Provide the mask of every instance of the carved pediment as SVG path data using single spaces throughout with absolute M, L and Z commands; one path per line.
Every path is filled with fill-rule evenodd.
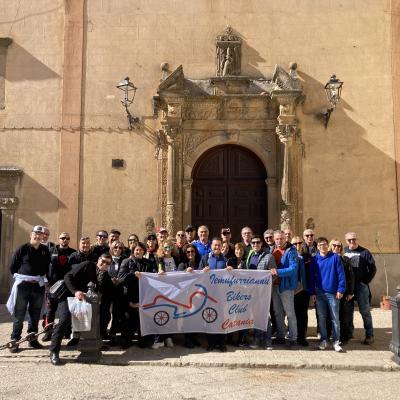
M 165 80 L 161 82 L 158 88 L 158 94 L 162 91 L 171 90 L 182 90 L 184 87 L 185 83 L 185 79 L 182 65 L 180 65 L 177 69 L 170 74 Z
M 301 84 L 298 79 L 297 79 L 292 76 L 287 72 L 279 65 L 276 65 L 272 80 L 276 84 L 279 89 L 286 90 L 302 90 Z

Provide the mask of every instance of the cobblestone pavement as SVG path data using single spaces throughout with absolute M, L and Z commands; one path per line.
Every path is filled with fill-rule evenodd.
M 319 370 L 277 370 L 246 368 L 178 367 L 160 366 L 122 366 L 65 364 L 65 366 L 52 368 L 47 364 L 25 363 L 14 363 L 3 365 L 0 360 L 0 398 L 5 400 L 18 399 L 42 400 L 47 399 L 134 399 L 191 400 L 210 399 L 215 400 L 230 399 L 241 400 L 276 399 L 297 400 L 301 399 L 314 400 L 373 399 L 398 400 L 400 393 L 400 372 L 371 372 Z
M 189 350 L 181 346 L 178 336 L 175 348 L 163 348 L 158 350 L 140 349 L 135 346 L 126 351 L 117 347 L 103 353 L 100 363 L 89 365 L 76 363 L 77 350 L 68 350 L 64 346 L 60 354 L 66 365 L 55 367 L 49 364 L 47 344 L 44 350 L 31 350 L 25 344 L 19 354 L 11 354 L 6 350 L 0 351 L 0 399 L 81 399 L 91 397 L 102 399 L 206 399 L 299 399 L 299 395 L 306 399 L 398 399 L 400 395 L 400 367 L 392 361 L 388 347 L 391 337 L 391 312 L 373 308 L 372 312 L 375 328 L 375 342 L 371 347 L 360 344 L 363 334 L 362 323 L 359 313 L 355 314 L 355 337 L 346 347 L 346 353 L 336 353 L 332 350 L 322 351 L 317 350 L 315 311 L 310 309 L 309 348 L 289 349 L 283 346 L 274 347 L 273 351 L 244 349 L 228 346 L 228 353 L 213 352 L 208 354 L 203 347 Z M 0 345 L 8 340 L 11 329 L 11 320 L 4 307 L 0 305 Z

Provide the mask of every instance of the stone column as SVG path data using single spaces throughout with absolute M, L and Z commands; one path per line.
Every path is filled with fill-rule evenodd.
M 278 125 L 277 129 L 277 133 L 281 142 L 284 144 L 284 157 L 281 190 L 282 207 L 281 208 L 281 228 L 284 229 L 289 228 L 295 231 L 296 225 L 295 204 L 293 191 L 298 189 L 294 179 L 294 175 L 293 171 L 296 167 L 296 163 L 294 159 L 293 148 L 294 135 L 296 131 L 296 125 Z
M 168 161 L 167 184 L 167 202 L 166 213 L 167 229 L 170 236 L 174 236 L 176 227 L 175 226 L 176 209 L 175 188 L 175 178 L 176 174 L 175 167 L 175 160 L 176 152 L 175 145 L 172 139 L 168 145 Z
M 7 300 L 9 293 L 11 277 L 8 269 L 11 256 L 13 249 L 14 223 L 15 210 L 17 209 L 18 199 L 15 195 L 16 187 L 22 173 L 21 169 L 14 167 L 0 167 L 0 201 L 1 223 L 1 234 L 0 257 L 0 302 L 4 303 Z

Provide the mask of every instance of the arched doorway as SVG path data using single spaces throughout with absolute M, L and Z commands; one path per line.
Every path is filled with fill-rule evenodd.
M 266 180 L 267 176 L 265 167 L 255 154 L 244 148 L 236 145 L 224 145 L 212 149 L 207 152 L 198 160 L 193 169 L 192 200 L 192 223 L 196 226 L 203 224 L 209 225 L 211 235 L 219 235 L 221 227 L 230 227 L 233 234 L 233 240 L 240 240 L 240 229 L 247 225 L 252 227 L 253 231 L 261 234 L 268 225 Z

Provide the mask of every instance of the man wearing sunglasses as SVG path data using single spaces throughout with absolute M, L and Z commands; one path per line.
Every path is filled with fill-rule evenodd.
M 100 256 L 101 254 L 108 253 L 110 249 L 107 243 L 108 235 L 107 231 L 103 230 L 101 230 L 96 233 L 96 242 L 93 248 L 93 253 L 95 256 L 96 261 Z
M 357 302 L 359 307 L 359 311 L 362 317 L 365 331 L 365 337 L 362 342 L 363 344 L 368 345 L 372 344 L 374 341 L 374 337 L 372 317 L 370 310 L 370 292 L 369 285 L 376 273 L 376 267 L 374 259 L 370 252 L 365 248 L 359 245 L 357 241 L 357 236 L 355 232 L 348 232 L 345 236 L 347 245 L 344 249 L 344 256 L 348 258 L 353 269 L 355 281 L 354 294 L 354 298 Z M 354 304 L 352 301 L 354 311 Z
M 74 248 L 69 247 L 70 239 L 70 235 L 66 231 L 59 234 L 59 243 L 52 249 L 49 269 L 48 280 L 50 287 L 58 281 L 64 279 L 65 274 L 70 271 L 71 267 L 68 263 L 70 255 L 76 251 Z M 48 297 L 47 301 L 46 322 L 46 326 L 50 323 L 54 322 L 59 300 L 49 297 Z M 43 342 L 51 340 L 52 331 L 48 330 L 42 338 Z
M 61 363 L 59 356 L 59 352 L 61 347 L 61 342 L 64 336 L 71 324 L 71 314 L 69 310 L 67 298 L 73 296 L 80 300 L 84 300 L 88 283 L 91 282 L 95 283 L 97 289 L 102 295 L 106 295 L 113 290 L 113 284 L 108 274 L 108 269 L 111 264 L 112 258 L 108 252 L 100 256 L 96 263 L 89 261 L 85 261 L 75 265 L 65 276 L 64 279 L 68 292 L 60 301 L 58 309 L 59 315 L 59 321 L 53 333 L 50 348 L 50 362 L 54 365 L 60 365 Z

